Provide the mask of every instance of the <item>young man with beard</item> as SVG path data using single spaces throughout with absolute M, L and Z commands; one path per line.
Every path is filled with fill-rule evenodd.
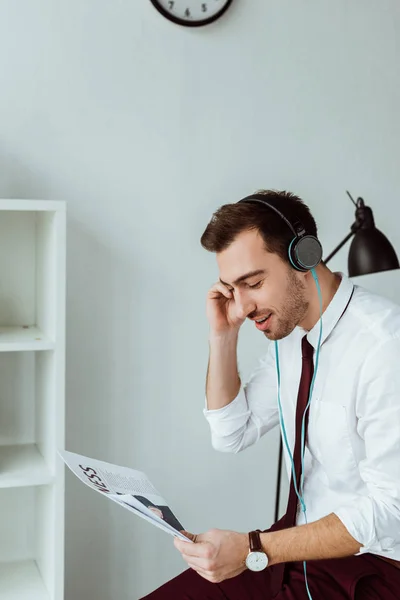
M 247 448 L 279 423 L 286 442 L 285 461 L 291 482 L 287 513 L 268 530 L 243 533 L 214 529 L 202 534 L 185 533 L 194 543 L 173 540 L 190 568 L 145 598 L 149 600 L 310 600 L 394 600 L 399 597 L 400 579 L 400 306 L 353 284 L 343 273 L 332 273 L 320 259 L 309 270 L 292 252 L 300 238 L 309 236 L 318 244 L 316 223 L 304 201 L 292 194 L 267 190 L 216 210 L 201 239 L 202 246 L 216 254 L 220 278 L 209 290 L 207 298 L 210 355 L 207 375 L 205 415 L 210 425 L 213 446 L 217 450 L 236 453 Z M 272 343 L 245 385 L 238 374 L 237 351 L 239 329 L 248 318 Z M 307 408 L 300 408 L 306 397 Z

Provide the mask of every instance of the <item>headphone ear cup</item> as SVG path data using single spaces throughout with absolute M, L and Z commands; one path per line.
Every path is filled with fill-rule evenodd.
M 308 271 L 316 267 L 322 261 L 322 245 L 316 237 L 311 235 L 305 235 L 301 237 L 293 238 L 288 250 L 290 263 L 298 270 L 304 272 Z

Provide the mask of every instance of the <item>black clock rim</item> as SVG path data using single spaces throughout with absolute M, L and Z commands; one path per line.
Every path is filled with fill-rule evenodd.
M 215 21 L 221 17 L 227 10 L 232 3 L 233 0 L 228 0 L 221 10 L 211 17 L 204 20 L 196 21 L 187 21 L 179 18 L 172 15 L 167 11 L 159 4 L 159 0 L 150 0 L 154 7 L 166 18 L 171 21 L 179 25 L 190 27 L 198 27 L 209 24 Z

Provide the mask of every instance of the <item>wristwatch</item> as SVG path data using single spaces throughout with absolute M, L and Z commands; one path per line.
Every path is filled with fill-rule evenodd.
M 256 530 L 249 533 L 249 543 L 250 549 L 245 561 L 248 569 L 252 571 L 260 571 L 264 569 L 268 566 L 268 556 L 264 551 L 262 547 L 260 536 L 260 530 Z

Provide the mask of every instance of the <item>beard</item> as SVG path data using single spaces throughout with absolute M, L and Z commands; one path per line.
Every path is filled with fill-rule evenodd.
M 297 279 L 295 271 L 290 267 L 288 271 L 287 283 L 284 298 L 283 307 L 279 316 L 275 315 L 275 325 L 274 329 L 268 329 L 264 331 L 264 335 L 271 341 L 279 340 L 287 337 L 304 318 L 309 310 L 309 303 L 306 299 L 306 288 L 305 284 Z

